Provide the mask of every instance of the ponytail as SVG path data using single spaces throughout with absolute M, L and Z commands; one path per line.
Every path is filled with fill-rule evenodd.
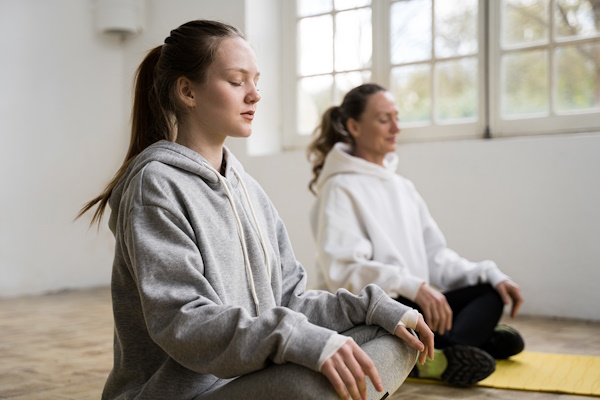
M 351 118 L 358 121 L 365 109 L 370 96 L 380 91 L 386 91 L 385 87 L 372 83 L 367 83 L 354 88 L 345 95 L 341 106 L 333 106 L 326 110 L 322 117 L 321 123 L 315 130 L 313 134 L 314 138 L 307 149 L 307 158 L 313 165 L 312 169 L 313 177 L 310 181 L 308 186 L 310 191 L 314 194 L 316 194 L 314 187 L 324 166 L 326 156 L 329 153 L 336 143 L 340 142 L 348 144 L 354 147 L 355 143 L 354 139 L 346 129 L 347 120 Z
M 333 106 L 326 110 L 322 117 L 320 125 L 315 130 L 313 134 L 314 138 L 307 150 L 307 157 L 313 165 L 312 170 L 313 176 L 308 186 L 310 191 L 314 194 L 316 194 L 314 187 L 322 170 L 326 156 L 336 143 L 341 142 L 353 145 L 354 141 L 353 137 L 346 131 L 345 126 L 346 121 L 342 114 L 342 110 L 340 106 Z
M 153 49 L 149 52 L 136 71 L 134 102 L 132 113 L 132 125 L 130 142 L 128 152 L 122 165 L 100 195 L 85 204 L 78 213 L 75 220 L 98 204 L 91 221 L 92 226 L 95 222 L 99 226 L 110 197 L 114 188 L 128 168 L 132 160 L 146 148 L 152 144 L 162 139 L 171 139 L 173 129 L 169 127 L 168 120 L 159 103 L 154 82 L 154 71 L 160 57 L 162 45 Z

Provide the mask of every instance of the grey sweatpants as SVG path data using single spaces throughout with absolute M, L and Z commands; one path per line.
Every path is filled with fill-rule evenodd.
M 199 396 L 194 400 L 215 400 L 232 399 L 261 400 L 270 399 L 301 400 L 316 399 L 323 400 L 339 398 L 329 380 L 322 374 L 296 364 L 289 363 L 280 365 L 272 365 L 264 369 L 236 378 Z M 416 362 L 418 353 L 404 341 L 390 334 L 381 328 L 374 326 L 361 325 L 342 333 L 353 338 L 356 343 L 368 354 L 374 363 L 381 378 L 384 388 L 383 392 L 377 392 L 367 377 L 368 399 L 378 400 L 394 393 L 404 381 Z

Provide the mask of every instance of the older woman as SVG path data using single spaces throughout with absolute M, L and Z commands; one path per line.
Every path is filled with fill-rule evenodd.
M 505 305 L 512 301 L 512 317 L 516 314 L 523 300 L 518 285 L 500 271 L 493 261 L 470 262 L 447 247 L 444 236 L 431 216 L 424 201 L 411 182 L 395 172 L 397 164 L 396 143 L 400 131 L 394 97 L 384 88 L 375 84 L 366 84 L 355 88 L 346 94 L 341 105 L 329 108 L 324 114 L 308 152 L 314 175 L 309 187 L 317 196 L 311 215 L 312 229 L 318 252 L 317 263 L 324 276 L 327 287 L 331 292 L 343 287 L 356 294 L 365 284 L 375 283 L 393 298 L 421 311 L 430 327 L 436 334 L 435 343 L 440 354 L 414 372 L 423 377 L 437 378 L 459 385 L 476 383 L 494 371 L 496 358 L 505 358 L 520 352 L 524 346 L 520 335 L 512 328 L 497 325 Z

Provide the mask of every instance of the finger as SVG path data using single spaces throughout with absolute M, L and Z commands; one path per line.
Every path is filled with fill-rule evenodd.
M 446 300 L 445 308 L 446 307 L 447 318 L 447 322 L 446 327 L 447 331 L 449 331 L 452 329 L 453 317 L 453 312 L 450 306 Z
M 354 353 L 356 360 L 360 365 L 361 369 L 363 373 L 363 382 L 364 380 L 364 375 L 368 376 L 376 390 L 380 392 L 383 391 L 383 386 L 382 381 L 379 375 L 375 365 L 367 353 L 362 350 L 359 346 L 355 344 L 355 351 Z
M 439 315 L 437 315 L 437 309 L 433 306 L 430 311 L 431 318 L 429 323 L 428 323 L 432 331 L 436 332 L 438 331 L 439 321 Z
M 358 350 L 352 348 L 352 351 L 344 361 L 346 367 L 352 375 L 352 378 L 356 385 L 360 398 L 366 397 L 366 393 L 367 389 L 366 383 L 365 374 L 362 367 L 359 363 L 356 357 L 362 349 L 360 347 L 356 346 Z
M 352 399 L 361 399 L 362 397 L 355 378 L 343 359 L 339 359 L 336 363 L 336 370 L 343 382 L 347 391 Z
M 339 375 L 335 369 L 334 362 L 329 358 L 323 365 L 321 372 L 325 375 L 332 385 L 340 397 L 345 400 L 349 399 L 349 395 L 347 391 L 344 383 Z
M 444 304 L 440 304 L 439 310 L 440 318 L 439 328 L 439 332 L 442 336 L 445 333 L 448 328 L 448 324 L 451 322 L 451 318 L 449 314 L 451 314 L 451 310 L 450 312 L 448 305 L 447 307 L 447 302 L 442 303 Z
M 420 317 L 417 324 L 417 330 L 419 333 L 420 338 L 425 347 L 425 351 L 432 361 L 434 358 L 434 334 L 424 322 Z
M 523 300 L 519 293 L 516 293 L 519 295 L 514 299 L 513 304 L 513 305 L 511 313 L 511 317 L 514 318 L 515 318 L 520 308 L 523 303 Z
M 431 311 L 431 307 L 427 306 L 428 307 L 423 307 L 423 312 L 424 318 L 427 324 L 431 327 L 433 322 L 432 319 Z
M 433 333 L 429 335 L 423 339 L 423 341 L 425 345 L 425 349 L 424 354 L 426 354 L 432 361 L 434 358 L 434 337 Z
M 442 305 L 438 305 L 438 308 L 436 309 L 438 318 L 438 322 L 435 330 L 434 331 L 440 333 L 438 334 L 443 335 L 445 331 L 446 321 L 446 317 L 444 311 L 441 306 Z
M 439 305 L 434 310 L 433 314 L 436 321 L 434 325 L 435 325 L 435 328 L 432 327 L 431 331 L 438 332 L 442 336 L 445 330 L 445 320 L 443 312 Z
M 427 342 L 427 349 L 428 355 L 431 360 L 434 360 L 434 349 L 435 351 L 434 344 L 434 337 L 432 333 L 431 335 L 429 335 L 426 342 Z
M 425 350 L 425 345 L 419 339 L 409 332 L 406 327 L 398 326 L 395 331 L 395 335 L 401 339 L 405 341 L 412 347 L 417 350 L 421 352 Z
M 502 283 L 497 286 L 497 290 L 503 302 L 503 304 L 507 305 L 510 304 L 510 298 L 507 292 L 506 286 Z
M 395 331 L 395 335 L 401 339 L 405 341 L 412 347 L 419 352 L 418 361 L 422 366 L 426 360 L 427 350 L 426 345 L 418 338 L 413 335 L 406 327 L 398 326 Z M 431 332 L 430 328 L 423 322 L 421 316 L 421 326 L 426 328 L 427 331 Z
M 423 351 L 419 353 L 418 362 L 420 365 L 424 365 L 425 361 L 426 363 L 427 352 L 425 351 Z

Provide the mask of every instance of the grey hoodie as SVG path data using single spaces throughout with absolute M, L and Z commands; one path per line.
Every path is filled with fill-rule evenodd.
M 234 156 L 225 148 L 226 170 L 223 178 L 200 154 L 176 143 L 160 141 L 138 155 L 114 189 L 110 201 L 111 213 L 109 225 L 116 238 L 112 280 L 112 296 L 115 325 L 114 348 L 114 366 L 105 385 L 103 399 L 190 399 L 237 376 L 261 369 L 272 363 L 295 363 L 318 371 L 326 344 L 339 339 L 338 334 L 360 324 L 378 325 L 392 333 L 408 308 L 392 300 L 377 286 L 369 285 L 357 297 L 342 289 L 335 294 L 319 291 L 305 291 L 306 273 L 295 258 L 283 223 L 269 199 L 257 182 L 247 174 Z

